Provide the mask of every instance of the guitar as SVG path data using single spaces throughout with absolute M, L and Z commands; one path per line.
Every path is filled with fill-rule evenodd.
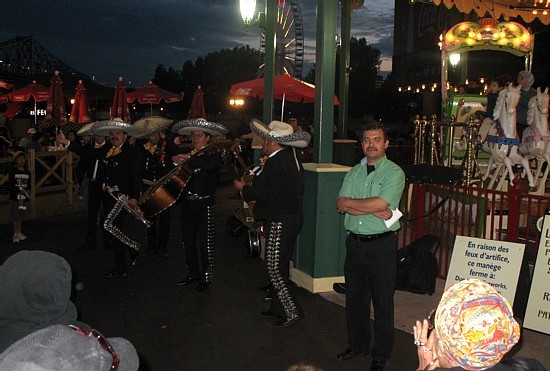
M 252 185 L 255 174 L 251 170 L 249 166 L 244 161 L 240 154 L 242 150 L 240 143 L 237 139 L 236 142 L 230 147 L 230 151 L 241 168 L 242 174 L 237 174 L 237 177 L 242 179 L 247 185 Z M 255 219 L 253 211 L 254 206 L 254 202 L 249 202 L 243 201 L 242 210 L 238 210 L 236 213 L 236 217 L 252 229 L 254 228 Z

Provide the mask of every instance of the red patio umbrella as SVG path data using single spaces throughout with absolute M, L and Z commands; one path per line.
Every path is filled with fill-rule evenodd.
M 65 124 L 67 121 L 65 106 L 65 102 L 62 88 L 63 82 L 60 75 L 59 76 L 59 71 L 55 71 L 53 78 L 52 76 L 51 82 L 48 101 L 46 109 L 46 121 L 52 121 L 56 124 Z
M 300 103 L 313 103 L 315 99 L 315 86 L 308 83 L 292 77 L 288 74 L 282 74 L 284 75 L 275 76 L 273 81 L 274 91 L 274 99 L 282 99 L 282 113 L 284 110 L 284 106 L 285 100 Z M 230 94 L 237 95 L 256 97 L 263 99 L 265 94 L 264 89 L 264 78 L 260 78 L 237 83 L 232 85 L 230 89 Z M 338 98 L 334 95 L 334 104 L 337 105 L 339 104 Z M 281 120 L 283 120 L 283 114 L 281 114 Z
M 189 111 L 188 112 L 188 119 L 196 119 L 200 118 L 207 119 L 206 115 L 204 103 L 204 93 L 199 85 L 194 93 Z
M 91 121 L 89 109 L 89 104 L 87 95 L 87 91 L 82 81 L 83 80 L 79 80 L 75 90 L 74 102 L 72 107 L 69 122 L 85 123 Z
M 127 101 L 127 99 L 124 82 L 122 77 L 119 78 L 115 86 L 115 90 L 114 94 L 113 103 L 110 110 L 110 119 L 119 118 L 126 122 L 130 122 L 130 116 Z
M 0 88 L 7 90 L 9 90 L 13 89 L 14 85 L 5 81 L 1 80 L 0 81 Z
M 127 93 L 127 103 L 133 103 L 137 98 L 138 104 L 150 104 L 151 110 L 151 116 L 152 114 L 152 104 L 160 104 L 163 99 L 167 103 L 172 103 L 180 101 L 183 99 L 183 93 L 177 94 L 171 92 L 163 89 L 158 86 L 151 81 L 150 80 L 146 86 L 135 90 L 131 92 Z
M 32 97 L 34 99 L 35 125 L 36 127 L 37 121 L 36 108 L 37 102 L 47 101 L 49 97 L 49 89 L 33 81 L 33 82 L 29 84 L 24 87 L 11 92 L 8 95 L 9 100 L 13 102 L 25 102 L 29 101 Z

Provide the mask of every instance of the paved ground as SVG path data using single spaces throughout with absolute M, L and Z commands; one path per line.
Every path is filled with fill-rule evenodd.
M 121 336 L 130 340 L 139 352 L 141 360 L 140 370 L 170 371 L 177 370 L 284 370 L 293 363 L 305 361 L 327 370 L 367 370 L 371 359 L 364 357 L 343 362 L 336 359 L 335 355 L 347 347 L 344 308 L 321 297 L 299 289 L 298 296 L 306 314 L 305 318 L 289 328 L 273 328 L 274 319 L 261 317 L 259 313 L 264 310 L 263 293 L 257 288 L 266 281 L 263 262 L 247 255 L 244 246 L 244 236 L 236 238 L 229 232 L 225 222 L 239 204 L 230 186 L 225 184 L 218 193 L 217 234 L 217 256 L 214 286 L 204 293 L 196 293 L 192 287 L 177 288 L 175 283 L 186 276 L 184 257 L 178 225 L 179 204 L 174 206 L 172 233 L 170 239 L 169 258 L 149 256 L 139 260 L 126 279 L 109 281 L 101 278 L 101 274 L 112 268 L 113 257 L 109 249 L 101 249 L 80 253 L 75 249 L 82 244 L 82 237 L 85 230 L 85 216 L 83 212 L 29 221 L 24 224 L 24 232 L 29 239 L 19 244 L 11 244 L 11 226 L 0 224 L 0 263 L 20 249 L 40 249 L 54 252 L 66 258 L 73 268 L 74 284 L 81 283 L 82 289 L 74 291 L 74 301 L 80 312 L 80 319 L 103 332 L 108 337 Z M 395 330 L 396 341 L 390 370 L 413 370 L 416 366 L 416 356 L 410 333 Z

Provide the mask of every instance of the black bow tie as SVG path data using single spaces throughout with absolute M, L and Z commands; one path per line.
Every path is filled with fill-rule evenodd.
M 375 166 L 373 165 L 366 165 L 367 174 L 369 174 L 375 170 Z

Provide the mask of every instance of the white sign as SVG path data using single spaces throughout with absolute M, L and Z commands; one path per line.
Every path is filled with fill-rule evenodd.
M 455 242 L 446 283 L 446 288 L 457 282 L 471 278 L 476 278 L 489 284 L 493 287 L 513 305 L 522 260 L 525 246 L 523 244 L 484 239 L 462 236 L 456 236 Z
M 534 330 L 550 334 L 550 215 L 545 215 L 543 221 L 537 257 L 533 274 L 533 277 L 523 326 Z

